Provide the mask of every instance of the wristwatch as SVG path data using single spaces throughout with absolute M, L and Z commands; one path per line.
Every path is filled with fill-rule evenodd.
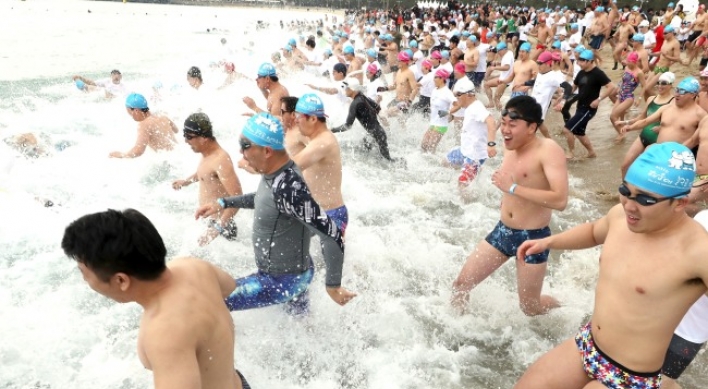
M 487 143 L 487 146 L 492 147 L 496 146 L 496 142 L 492 141 L 491 141 Z
M 220 207 L 225 209 L 226 207 L 225 200 L 222 198 L 218 198 L 216 201 L 217 203 Z

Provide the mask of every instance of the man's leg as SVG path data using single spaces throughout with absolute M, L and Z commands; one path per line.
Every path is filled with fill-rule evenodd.
M 487 97 L 488 102 L 486 106 L 488 108 L 492 108 L 493 106 L 493 100 L 494 102 L 492 91 L 492 87 L 496 87 L 498 79 L 489 79 L 484 82 L 484 90 Z
M 566 159 L 570 159 L 574 158 L 575 136 L 566 128 L 563 129 L 563 134 L 566 138 L 568 147 L 568 153 L 566 153 Z
M 545 354 L 531 366 L 527 370 L 513 388 L 515 389 L 580 389 L 585 387 L 591 380 L 584 371 L 578 349 L 575 342 L 572 338 L 565 341 L 550 351 Z
M 535 264 L 526 263 L 523 258 L 517 258 L 517 284 L 520 306 L 525 315 L 532 316 L 545 314 L 552 309 L 560 306 L 560 303 L 553 297 L 546 295 L 541 295 L 542 288 L 547 266 L 547 262 Z
M 585 158 L 595 158 L 596 154 L 589 138 L 586 134 L 581 136 L 577 136 L 578 139 L 582 145 L 586 148 L 588 153 Z
M 453 285 L 452 305 L 456 308 L 462 310 L 467 302 L 469 297 L 469 292 L 506 262 L 509 258 L 492 246 L 486 240 L 482 240 L 477 246 L 473 252 L 467 259 L 463 267 Z
M 502 105 L 500 100 L 502 95 L 503 95 L 507 86 L 507 84 L 501 83 L 499 83 L 496 89 L 496 93 L 494 103 L 494 108 L 502 110 L 501 109 Z

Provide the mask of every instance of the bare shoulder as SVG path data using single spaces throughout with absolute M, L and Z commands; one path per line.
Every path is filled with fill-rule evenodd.
M 539 150 L 544 160 L 551 160 L 562 159 L 562 161 L 566 161 L 564 150 L 557 142 L 552 139 L 544 138 L 539 138 L 540 143 Z

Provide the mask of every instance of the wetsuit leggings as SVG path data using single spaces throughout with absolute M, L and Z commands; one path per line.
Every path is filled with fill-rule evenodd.
M 389 151 L 386 132 L 380 124 L 376 122 L 375 127 L 371 129 L 364 127 L 368 134 L 372 136 L 376 142 L 379 148 L 381 154 L 386 160 L 392 161 Z M 348 130 L 352 127 L 347 128 L 346 126 L 342 126 L 331 129 L 333 133 L 343 132 Z
M 314 274 L 314 269 L 311 265 L 305 272 L 297 274 L 272 275 L 261 271 L 248 276 L 236 279 L 236 289 L 224 300 L 230 311 L 244 310 L 264 307 L 279 304 L 286 304 L 286 308 L 289 313 L 296 314 L 308 313 L 309 303 L 307 290 Z
M 425 115 L 429 115 L 430 111 L 430 97 L 421 95 L 416 103 L 411 106 L 411 110 L 418 111 L 422 112 Z

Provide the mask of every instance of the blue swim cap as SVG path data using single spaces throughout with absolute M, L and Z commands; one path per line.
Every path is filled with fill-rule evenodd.
M 335 35 L 333 36 L 332 37 L 333 42 L 339 42 L 339 37 Z
M 683 145 L 675 142 L 664 142 L 651 145 L 635 160 L 629 168 L 624 178 L 625 182 L 631 184 L 644 191 L 650 192 L 665 197 L 683 197 L 690 192 L 695 176 L 695 159 L 690 149 Z
M 499 42 L 496 46 L 497 51 L 499 51 L 507 48 L 507 46 L 505 42 Z
M 639 42 L 643 42 L 645 37 L 644 36 L 643 34 L 639 33 L 635 33 L 632 38 L 633 41 Z
M 393 40 L 393 36 L 390 34 L 386 34 L 386 38 L 385 39 L 389 41 L 392 41 Z
M 284 50 L 289 51 L 287 52 L 292 52 L 293 50 L 292 46 L 288 44 L 286 46 L 285 44 Z
M 560 49 L 561 47 L 561 42 L 559 41 L 554 41 L 552 44 L 552 48 Z
M 675 33 L 675 32 L 674 28 L 670 25 L 669 25 L 664 28 L 664 33 Z
M 135 93 L 131 93 L 126 99 L 126 107 L 134 109 L 147 109 L 148 105 L 147 101 L 143 95 Z
M 572 23 L 571 25 L 571 29 L 578 29 L 578 24 L 576 23 Z
M 294 111 L 307 115 L 321 117 L 327 117 L 324 110 L 324 105 L 320 97 L 313 93 L 308 93 L 299 98 Z
M 76 87 L 80 90 L 84 90 L 85 86 L 85 84 L 82 80 L 78 79 L 75 82 Z
M 270 114 L 265 112 L 261 112 L 251 117 L 243 127 L 241 135 L 248 139 L 256 145 L 263 147 L 269 147 L 275 150 L 284 150 L 284 132 L 280 120 Z
M 466 30 L 462 32 L 462 36 L 467 37 L 468 37 L 472 34 L 468 31 Z
M 674 8 L 674 4 L 675 3 L 671 2 L 667 5 L 667 7 Z
M 354 55 L 354 51 L 355 51 L 353 46 L 348 46 L 350 45 L 343 47 L 343 54 L 349 54 Z
M 417 48 L 418 46 L 418 42 L 414 40 L 412 40 L 409 42 L 409 46 L 412 48 Z
M 474 35 L 470 35 L 470 39 L 472 42 L 476 42 L 477 40 L 476 36 Z
M 450 52 L 447 50 L 443 50 L 441 53 L 442 57 L 448 59 L 450 58 Z
M 591 61 L 594 59 L 594 55 L 592 50 L 585 50 L 580 53 L 579 58 L 589 61 Z
M 632 7 L 633 12 L 634 11 L 638 11 L 639 9 L 639 7 L 635 5 L 635 6 Z
M 604 12 L 605 10 L 603 6 L 599 6 L 595 8 L 595 11 L 598 12 Z
M 259 77 L 276 76 L 277 76 L 276 68 L 275 68 L 273 64 L 267 62 L 259 66 L 258 73 L 257 73 Z
M 486 35 L 487 38 L 490 38 L 494 36 L 494 33 L 490 31 L 490 33 L 489 31 Z
M 366 51 L 367 56 L 375 58 L 377 58 L 377 54 L 375 50 L 372 48 Z
M 520 46 L 519 50 L 522 51 L 530 52 L 531 50 L 531 43 L 530 45 L 527 41 Z
M 410 59 L 413 59 L 413 55 L 414 55 L 412 50 L 408 49 L 404 50 L 404 52 L 408 55 Z
M 324 50 L 324 54 L 330 56 L 333 54 L 331 50 L 328 48 Z
M 576 53 L 580 53 L 584 51 L 585 50 L 587 49 L 582 45 L 577 45 L 574 50 Z
M 295 47 L 297 43 L 295 39 L 293 38 L 291 38 L 289 39 L 287 44 L 293 47 Z
M 698 94 L 700 90 L 700 85 L 698 81 L 693 77 L 686 77 L 678 84 L 676 88 L 678 89 L 682 89 L 690 93 L 694 94 Z

